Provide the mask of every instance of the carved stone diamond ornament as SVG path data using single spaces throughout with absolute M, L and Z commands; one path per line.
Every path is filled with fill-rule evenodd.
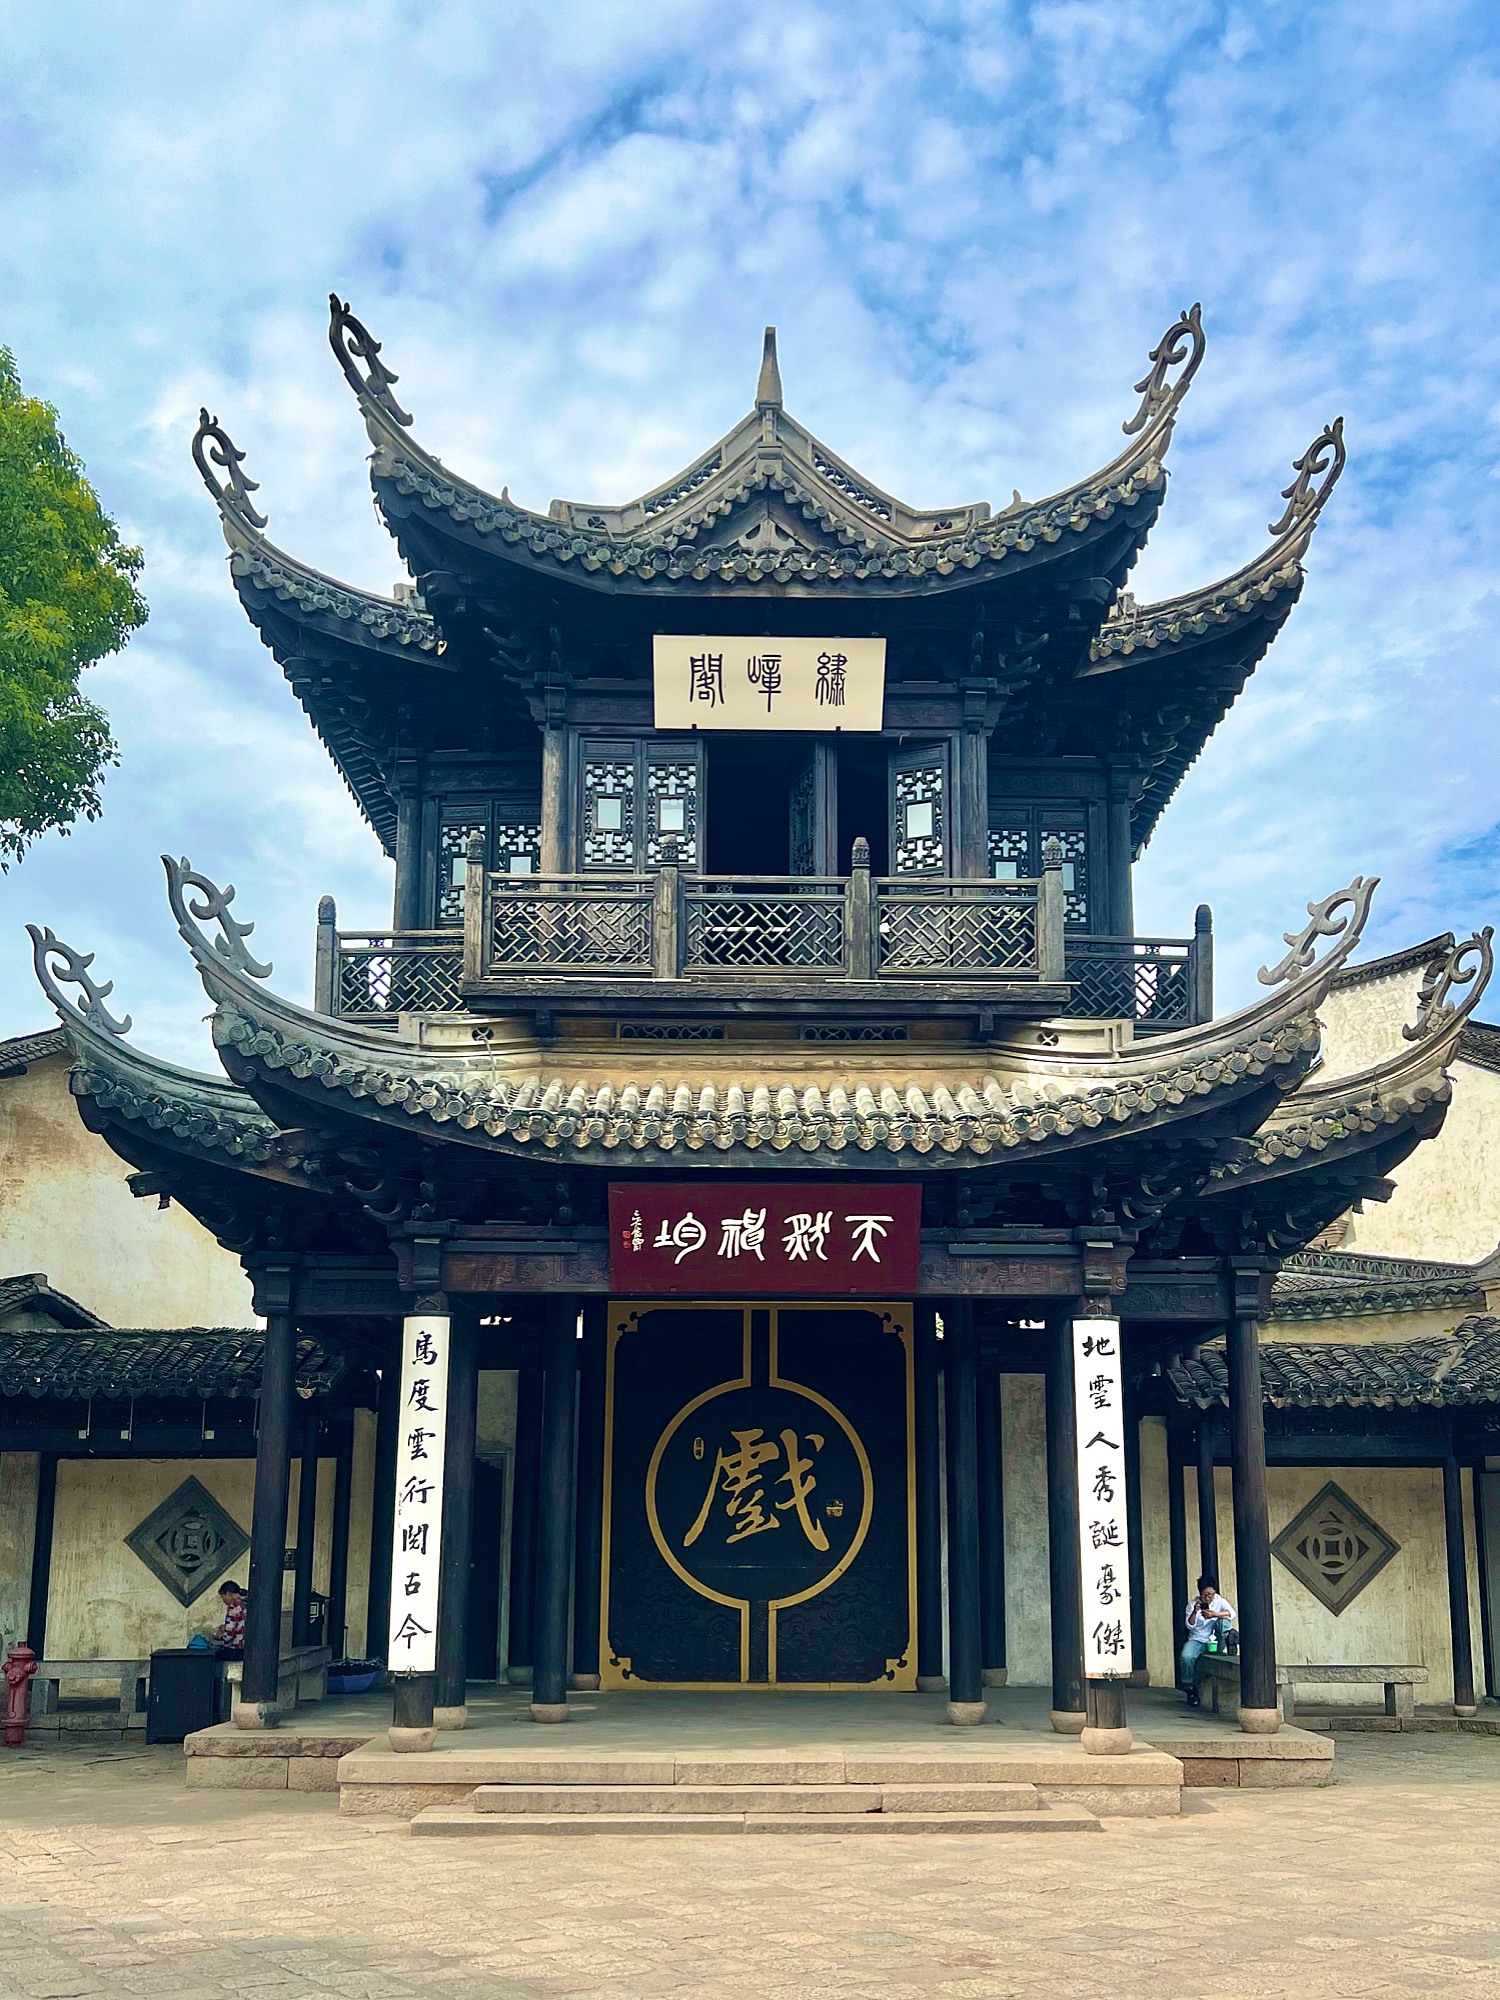
M 1272 1544 L 1274 1553 L 1287 1569 L 1334 1615 L 1339 1616 L 1398 1552 L 1400 1546 L 1331 1480 L 1291 1521 Z
M 190 1476 L 125 1538 L 127 1545 L 184 1606 L 190 1604 L 226 1573 L 249 1547 L 249 1538 L 233 1518 L 195 1477 Z

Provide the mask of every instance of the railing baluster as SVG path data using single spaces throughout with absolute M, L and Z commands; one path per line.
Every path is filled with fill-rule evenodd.
M 483 834 L 475 833 L 470 836 L 466 847 L 463 911 L 463 978 L 466 983 L 480 980 L 484 975 L 487 958 L 487 938 L 489 907 L 489 874 Z
M 1038 977 L 1042 984 L 1060 983 L 1066 979 L 1065 900 L 1062 873 L 1063 858 L 1061 843 L 1050 837 L 1043 845 L 1043 870 L 1038 891 L 1036 956 Z
M 1194 934 L 1190 955 L 1191 1021 L 1194 1025 L 1207 1023 L 1213 1019 L 1214 957 L 1212 908 L 1205 903 L 1199 905 L 1195 915 Z
M 876 978 L 876 932 L 869 846 L 867 839 L 861 836 L 854 840 L 851 859 L 851 872 L 846 885 L 846 976 L 851 979 L 868 981 Z
M 339 1013 L 337 918 L 335 900 L 331 895 L 324 895 L 319 900 L 315 946 L 313 1010 L 331 1016 Z
M 680 901 L 679 888 L 679 869 L 674 859 L 668 859 L 656 872 L 652 912 L 652 972 L 654 978 L 672 980 L 679 976 L 678 919 Z M 668 856 L 676 856 L 676 843 L 672 841 L 667 847 Z

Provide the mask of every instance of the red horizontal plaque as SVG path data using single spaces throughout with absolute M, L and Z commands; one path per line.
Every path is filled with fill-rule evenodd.
M 919 1186 L 720 1184 L 703 1178 L 690 1183 L 610 1185 L 611 1281 L 615 1291 L 632 1296 L 686 1295 L 690 1296 L 913 1295 L 919 1280 L 921 1191 Z

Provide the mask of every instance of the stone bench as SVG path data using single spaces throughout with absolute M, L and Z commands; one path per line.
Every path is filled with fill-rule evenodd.
M 107 1717 L 106 1727 L 125 1729 L 144 1714 L 149 1660 L 43 1659 L 31 1685 L 30 1713 L 34 1717 L 56 1715 L 61 1707 L 63 1685 L 83 1682 L 112 1684 L 117 1691 L 117 1713 Z
M 1413 1717 L 1415 1710 L 1415 1688 L 1429 1683 L 1429 1670 L 1419 1665 L 1310 1663 L 1276 1666 L 1277 1706 L 1285 1723 L 1294 1721 L 1298 1683 L 1379 1686 L 1383 1687 L 1385 1712 L 1390 1717 Z M 1196 1683 L 1209 1708 L 1227 1719 L 1237 1718 L 1240 1704 L 1238 1657 L 1203 1654 L 1198 1660 Z

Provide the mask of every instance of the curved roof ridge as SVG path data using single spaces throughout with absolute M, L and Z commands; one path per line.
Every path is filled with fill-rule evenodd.
M 217 418 L 202 407 L 191 447 L 194 461 L 217 506 L 235 577 L 249 576 L 278 595 L 297 602 L 305 610 L 325 613 L 366 627 L 376 637 L 435 653 L 440 637 L 436 622 L 424 608 L 332 577 L 285 551 L 264 534 L 269 519 L 248 498 L 260 486 L 243 472 L 244 453 L 236 448 Z
M 1304 575 L 1302 563 L 1323 508 L 1347 463 L 1341 416 L 1323 429 L 1293 465 L 1294 479 L 1280 495 L 1288 504 L 1280 520 L 1268 526 L 1274 540 L 1250 561 L 1216 582 L 1140 606 L 1130 592 L 1121 592 L 1089 650 L 1092 662 L 1201 636 L 1214 624 L 1224 625 L 1280 595 L 1300 595 Z
M 1141 406 L 1124 427 L 1131 442 L 1104 467 L 1050 496 L 1027 503 L 1018 494 L 997 517 L 986 503 L 922 510 L 910 508 L 859 474 L 772 400 L 762 400 L 720 440 L 659 486 L 622 506 L 555 500 L 545 515 L 518 505 L 504 486 L 498 496 L 449 469 L 410 435 L 411 418 L 391 392 L 397 377 L 380 359 L 380 345 L 336 293 L 330 297 L 330 345 L 359 402 L 374 450 L 371 479 L 389 478 L 426 507 L 482 534 L 529 545 L 526 556 L 570 567 L 585 585 L 602 570 L 599 587 L 634 570 L 642 581 L 715 578 L 734 583 L 925 579 L 933 589 L 949 579 L 1060 540 L 1066 528 L 1078 533 L 1164 487 L 1163 457 L 1180 404 L 1205 351 L 1198 305 L 1183 313 L 1151 352 L 1151 367 L 1138 384 Z M 841 546 L 745 548 L 703 540 L 703 535 L 756 491 L 776 490 Z

